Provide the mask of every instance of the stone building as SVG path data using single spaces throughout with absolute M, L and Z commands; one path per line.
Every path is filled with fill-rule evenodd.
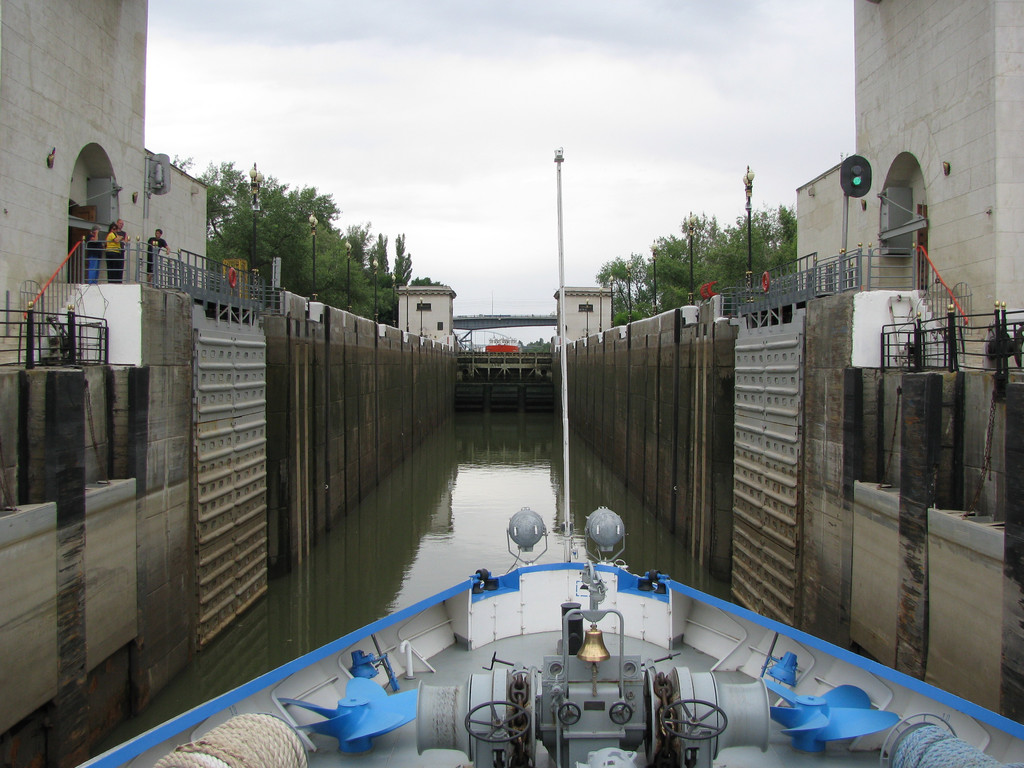
M 1024 119 L 1024 80 L 1019 76 L 1023 59 L 1024 3 L 990 0 L 855 0 L 856 96 L 856 147 L 850 150 L 870 161 L 874 176 L 867 196 L 850 200 L 848 245 L 882 248 L 894 258 L 916 259 L 920 286 L 934 282 L 934 274 L 923 256 L 922 246 L 949 287 L 961 284 L 973 297 L 973 312 L 989 311 L 997 299 L 1012 307 L 1024 307 L 1024 267 L 1020 257 L 1024 243 L 1024 167 L 1020 134 Z M 842 196 L 838 165 L 798 189 L 799 255 L 829 256 L 838 252 L 842 241 Z
M 72 247 L 94 223 L 105 233 L 108 223 L 122 218 L 129 237 L 146 239 L 159 226 L 171 247 L 205 254 L 205 187 L 180 170 L 154 162 L 145 147 L 147 0 L 4 0 L 0 28 L 0 193 L 0 288 L 4 289 L 5 307 L 20 309 L 18 293 L 33 282 L 43 284 L 58 269 Z M 162 174 L 160 185 L 153 184 L 156 174 Z

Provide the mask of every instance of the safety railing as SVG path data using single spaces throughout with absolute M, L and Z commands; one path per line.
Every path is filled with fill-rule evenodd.
M 890 290 L 905 291 L 926 288 L 925 299 L 934 316 L 943 315 L 948 304 L 953 305 L 960 322 L 969 324 L 966 318 L 970 317 L 970 290 L 963 282 L 950 289 L 923 248 L 919 248 L 920 259 L 914 254 L 892 254 L 870 249 L 858 248 L 825 258 L 812 254 L 767 271 L 759 276 L 751 275 L 752 285 L 735 287 L 722 291 L 724 315 L 733 316 L 770 313 L 782 307 L 800 304 L 819 297 L 861 290 Z
M 63 313 L 41 312 L 31 305 L 26 311 L 3 309 L 2 334 L 0 338 L 0 365 L 22 366 L 29 370 L 39 365 L 80 366 L 94 364 L 106 364 L 109 360 L 109 329 L 106 319 L 85 316 L 70 310 Z
M 858 249 L 822 259 L 813 254 L 764 272 L 759 276 L 752 276 L 752 285 L 730 288 L 722 292 L 724 315 L 733 316 L 764 312 L 783 306 L 804 303 L 815 298 L 851 291 L 860 290 L 865 287 L 864 280 L 874 254 Z
M 881 333 L 881 368 L 910 371 L 941 369 L 952 371 L 971 369 L 995 370 L 997 382 L 1005 383 L 1010 369 L 1021 369 L 1024 344 L 1024 310 L 1008 311 L 1004 302 L 989 314 L 962 315 L 952 303 L 948 306 L 946 315 L 933 318 L 919 318 L 883 326 Z
M 104 242 L 93 243 L 82 241 L 75 246 L 43 287 L 31 282 L 22 286 L 22 307 L 27 306 L 30 300 L 38 311 L 60 312 L 81 293 L 83 284 L 147 283 L 155 287 L 183 290 L 197 301 L 239 312 L 254 313 L 281 311 L 282 290 L 268 286 L 257 271 L 240 269 L 185 250 L 170 252 L 166 249 L 157 249 L 139 241 L 126 243 L 118 250 L 107 249 Z

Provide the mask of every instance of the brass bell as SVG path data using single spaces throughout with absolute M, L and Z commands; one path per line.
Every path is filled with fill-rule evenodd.
M 586 630 L 584 641 L 577 655 L 578 659 L 585 662 L 597 663 L 606 660 L 610 658 L 610 654 L 605 645 L 603 639 L 603 634 L 601 630 L 597 628 L 596 624 L 592 624 L 590 629 Z

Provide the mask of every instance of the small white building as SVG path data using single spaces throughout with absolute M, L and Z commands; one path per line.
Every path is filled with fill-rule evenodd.
M 397 289 L 399 309 L 399 328 L 404 331 L 447 344 L 454 344 L 453 328 L 454 320 L 453 301 L 457 294 L 448 286 L 404 286 Z
M 603 331 L 612 326 L 612 293 L 610 288 L 596 287 L 571 287 L 565 286 L 565 336 L 568 341 L 574 341 Z M 556 303 L 556 314 L 560 315 L 558 308 L 559 293 L 557 290 L 554 295 Z M 563 325 L 560 319 L 559 328 Z

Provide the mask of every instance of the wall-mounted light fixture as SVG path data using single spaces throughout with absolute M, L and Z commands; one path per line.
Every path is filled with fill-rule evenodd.
M 951 164 L 947 161 L 942 161 L 941 165 L 942 165 L 943 176 L 949 176 L 951 172 Z
M 56 151 L 56 149 L 54 146 L 49 153 L 46 158 L 46 166 L 51 169 L 54 167 Z

